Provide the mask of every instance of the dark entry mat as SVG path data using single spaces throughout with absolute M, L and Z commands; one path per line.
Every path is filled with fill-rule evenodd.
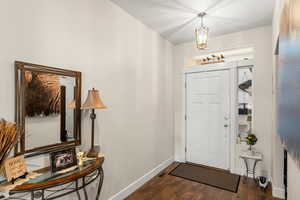
M 228 172 L 224 172 L 219 170 L 207 168 L 208 167 L 203 167 L 195 165 L 183 163 L 180 163 L 174 170 L 170 172 L 170 175 L 176 176 L 182 178 L 215 187 L 221 189 L 236 193 L 237 193 L 240 179 L 240 175 L 231 174 Z

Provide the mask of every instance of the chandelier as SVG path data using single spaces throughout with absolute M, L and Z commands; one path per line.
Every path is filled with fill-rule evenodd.
M 196 44 L 198 49 L 203 50 L 206 48 L 207 48 L 208 42 L 208 36 L 209 30 L 207 26 L 206 28 L 203 24 L 203 17 L 207 14 L 204 12 L 202 12 L 198 14 L 198 18 L 199 16 L 201 19 L 201 26 L 200 28 L 196 28 L 195 32 L 196 36 Z

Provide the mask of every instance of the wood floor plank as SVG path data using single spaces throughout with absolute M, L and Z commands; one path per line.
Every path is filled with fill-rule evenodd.
M 252 179 L 242 177 L 237 194 L 196 182 L 191 181 L 177 177 L 169 175 L 169 172 L 176 168 L 179 163 L 175 162 L 164 170 L 140 188 L 128 197 L 127 200 L 280 200 L 276 198 L 272 198 L 271 189 L 269 186 L 266 190 L 264 190 L 258 187 L 256 182 Z

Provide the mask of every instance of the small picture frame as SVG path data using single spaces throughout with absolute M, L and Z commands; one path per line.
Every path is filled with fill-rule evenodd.
M 4 164 L 2 170 L 3 175 L 5 176 L 8 182 L 12 181 L 12 184 L 18 178 L 24 176 L 25 178 L 27 173 L 28 174 L 27 164 L 23 155 L 15 157 L 9 158 L 4 162 Z
M 51 170 L 53 173 L 56 172 L 72 167 L 77 165 L 77 160 L 75 148 L 74 147 L 72 148 L 66 149 L 50 153 L 50 156 Z

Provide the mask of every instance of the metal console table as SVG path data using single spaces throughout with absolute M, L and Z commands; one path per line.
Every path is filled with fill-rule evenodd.
M 83 193 L 86 200 L 89 198 L 86 188 L 88 185 L 94 182 L 98 179 L 97 191 L 96 196 L 96 200 L 99 199 L 104 177 L 104 173 L 102 167 L 103 161 L 104 163 L 104 158 L 97 158 L 96 160 L 88 161 L 84 163 L 84 165 L 78 167 L 76 170 L 62 174 L 56 173 L 51 173 L 51 170 L 48 168 L 36 171 L 41 174 L 41 175 L 23 184 L 18 186 L 13 190 L 9 192 L 9 198 L 2 197 L 2 199 L 17 200 L 25 200 L 29 199 L 33 200 L 37 199 L 46 200 L 51 200 L 59 198 L 73 193 L 77 193 L 77 199 L 81 200 L 80 190 L 83 190 Z

